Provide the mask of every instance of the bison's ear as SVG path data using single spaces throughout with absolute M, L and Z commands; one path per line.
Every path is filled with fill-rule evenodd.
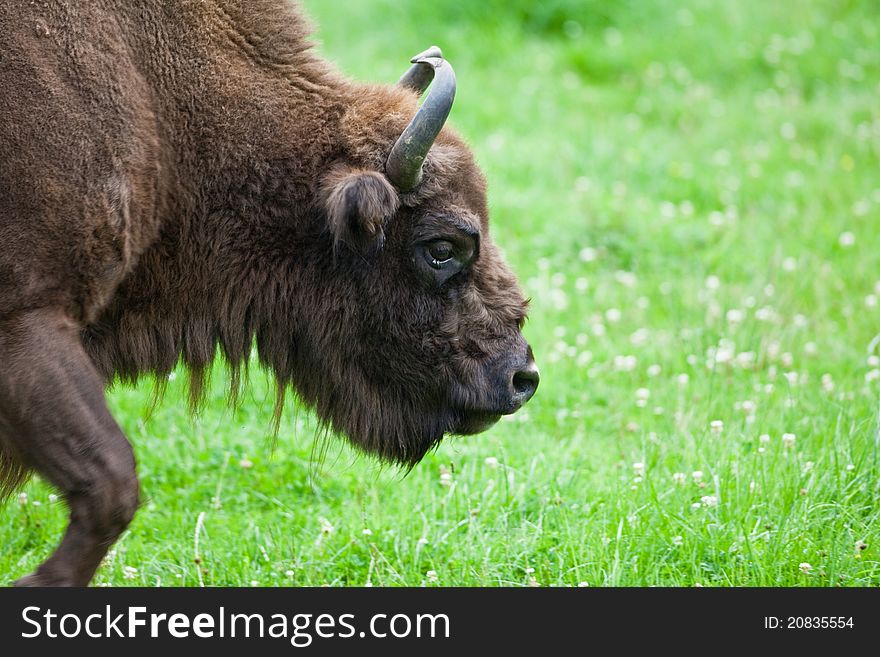
M 370 247 L 381 248 L 384 242 L 383 228 L 385 221 L 397 211 L 399 204 L 397 192 L 383 175 L 375 171 L 346 168 L 337 168 L 327 174 L 322 184 L 323 196 L 329 222 L 337 244 L 342 242 L 362 252 Z

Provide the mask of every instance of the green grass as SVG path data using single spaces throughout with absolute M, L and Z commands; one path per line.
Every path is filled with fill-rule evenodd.
M 410 57 L 435 41 L 457 68 L 460 89 L 451 120 L 472 144 L 489 180 L 494 234 L 534 303 L 526 331 L 542 370 L 541 389 L 525 410 L 480 436 L 447 441 L 407 476 L 358 455 L 336 440 L 324 455 L 309 412 L 288 408 L 274 450 L 270 436 L 271 387 L 258 375 L 239 411 L 225 409 L 221 368 L 206 410 L 193 422 L 186 416 L 183 377 L 171 383 L 164 403 L 147 419 L 151 385 L 111 392 L 111 406 L 136 448 L 145 504 L 95 580 L 109 585 L 463 585 L 860 586 L 880 584 L 880 466 L 878 459 L 880 292 L 880 9 L 872 2 L 726 0 L 671 2 L 400 2 L 310 0 L 305 6 L 318 23 L 321 51 L 358 79 L 393 81 Z M 0 515 L 0 579 L 10 580 L 34 568 L 53 548 L 65 521 L 63 507 L 39 481 L 26 486 L 26 503 L 10 502 Z M 201 513 L 197 564 L 194 538 Z

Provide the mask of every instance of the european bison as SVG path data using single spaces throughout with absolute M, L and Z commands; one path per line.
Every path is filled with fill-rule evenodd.
M 288 386 L 333 431 L 382 459 L 412 466 L 447 433 L 476 434 L 522 406 L 536 390 L 539 374 L 521 330 L 527 303 L 489 235 L 485 183 L 466 144 L 444 124 L 453 100 L 456 78 L 436 47 L 424 52 L 394 87 L 349 81 L 312 50 L 302 14 L 283 0 L 93 0 L 6 0 L 0 6 L 0 488 L 7 495 L 34 470 L 60 490 L 70 509 L 70 523 L 58 549 L 20 585 L 87 585 L 110 545 L 130 522 L 139 503 L 133 449 L 105 406 L 104 387 L 147 374 L 165 378 L 180 361 L 190 371 L 192 402 L 198 404 L 207 368 L 218 351 L 230 366 L 233 398 L 254 344 L 261 364 L 275 375 L 280 406 Z M 420 108 L 417 98 L 434 81 Z

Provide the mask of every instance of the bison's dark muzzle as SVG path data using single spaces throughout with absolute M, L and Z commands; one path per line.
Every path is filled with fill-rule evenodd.
M 540 380 L 540 375 L 539 370 L 534 360 L 530 359 L 526 366 L 522 369 L 515 372 L 512 377 L 511 382 L 512 394 L 511 398 L 513 411 L 516 411 L 529 401 L 536 391 Z
M 506 390 L 505 394 L 506 398 L 502 405 L 502 414 L 510 414 L 517 411 L 532 398 L 536 391 L 540 380 L 539 370 L 533 356 L 532 348 L 527 343 L 523 354 L 508 365 L 506 373 L 503 378 Z
M 534 360 L 531 348 L 526 344 L 522 357 L 510 359 L 496 365 L 490 377 L 495 382 L 492 386 L 492 401 L 481 405 L 477 408 L 470 408 L 460 413 L 452 431 L 457 434 L 468 435 L 479 433 L 486 430 L 498 421 L 501 416 L 513 414 L 519 410 L 534 396 L 540 381 L 539 370 Z

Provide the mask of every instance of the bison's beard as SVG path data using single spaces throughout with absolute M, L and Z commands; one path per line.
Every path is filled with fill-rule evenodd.
M 389 388 L 380 391 L 370 385 L 332 384 L 325 379 L 310 379 L 294 386 L 298 397 L 307 405 L 313 408 L 321 421 L 330 431 L 346 438 L 354 447 L 383 460 L 410 468 L 422 460 L 426 454 L 436 447 L 447 432 L 459 433 L 457 428 L 461 420 L 460 415 L 425 397 L 415 398 Z
M 364 395 L 363 391 L 357 391 L 360 396 L 335 394 L 317 400 L 313 405 L 323 423 L 336 433 L 345 436 L 355 446 L 384 460 L 412 467 L 440 443 L 445 434 L 470 435 L 483 432 L 495 424 L 501 417 L 499 412 L 478 410 L 458 410 L 452 405 L 443 405 L 386 391 L 382 394 Z
M 473 411 L 459 413 L 457 421 L 450 429 L 450 433 L 461 435 L 471 435 L 480 433 L 487 430 L 500 420 L 501 415 L 493 412 Z

